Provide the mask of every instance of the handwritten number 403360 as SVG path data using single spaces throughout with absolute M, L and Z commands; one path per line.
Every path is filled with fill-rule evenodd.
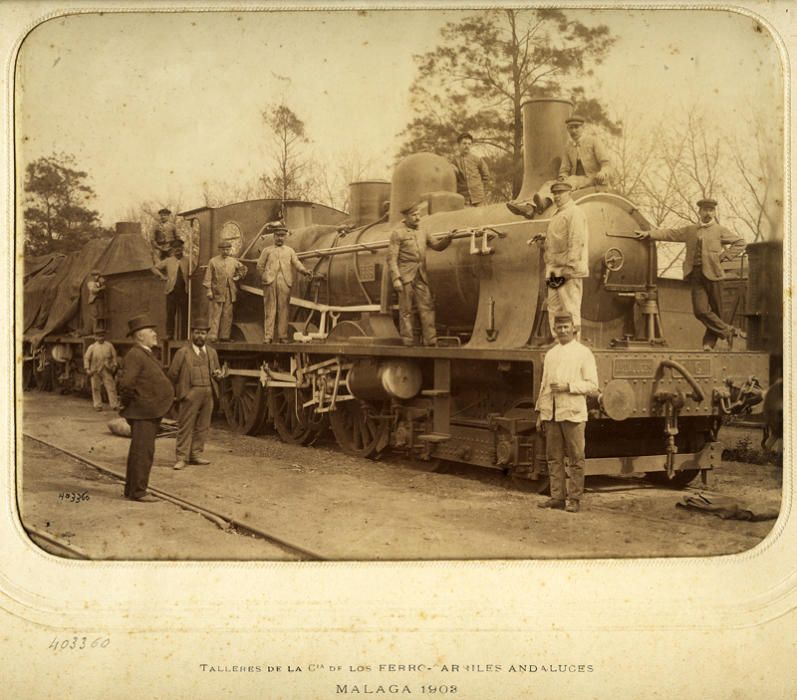
M 78 503 L 83 501 L 87 501 L 90 499 L 90 495 L 86 492 L 76 493 L 78 492 L 61 492 L 58 497 L 60 502 L 61 501 Z
M 101 636 L 92 638 L 85 636 L 75 636 L 63 638 L 54 637 L 48 648 L 54 651 L 69 650 L 107 648 L 110 644 L 110 638 Z

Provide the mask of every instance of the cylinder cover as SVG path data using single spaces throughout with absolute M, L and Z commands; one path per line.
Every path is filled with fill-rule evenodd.
M 356 362 L 349 372 L 347 383 L 349 389 L 354 396 L 363 400 L 383 400 L 389 398 L 395 398 L 404 400 L 412 398 L 417 395 L 421 388 L 422 382 L 422 376 L 420 367 L 412 361 L 401 359 L 395 359 L 386 361 L 364 360 Z

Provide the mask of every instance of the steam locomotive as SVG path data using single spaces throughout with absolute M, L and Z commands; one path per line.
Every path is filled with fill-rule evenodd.
M 189 316 L 208 316 L 202 280 L 205 266 L 222 239 L 231 241 L 234 253 L 248 268 L 235 309 L 233 340 L 215 344 L 226 372 L 219 406 L 232 430 L 252 435 L 272 427 L 284 442 L 308 445 L 329 428 L 345 453 L 373 459 L 389 448 L 421 460 L 447 460 L 501 470 L 527 489 L 541 491 L 548 485 L 543 437 L 535 433 L 535 407 L 548 336 L 542 251 L 526 241 L 545 230 L 552 210 L 533 220 L 517 218 L 502 204 L 472 208 L 457 194 L 454 171 L 445 159 L 427 152 L 408 156 L 396 166 L 392 182 L 372 181 L 352 184 L 349 214 L 314 203 L 259 200 L 181 212 L 191 229 L 188 252 L 199 265 L 190 282 Z M 747 329 L 747 346 L 707 353 L 701 349 L 702 326 L 692 316 L 688 288 L 684 281 L 657 279 L 656 243 L 636 240 L 633 230 L 650 227 L 633 202 L 605 187 L 576 190 L 573 198 L 588 218 L 590 274 L 584 281 L 582 336 L 596 356 L 601 392 L 589 402 L 586 474 L 638 475 L 679 488 L 719 465 L 719 429 L 727 416 L 758 411 L 770 373 L 770 355 L 779 352 L 770 292 L 763 283 L 778 253 L 761 249 L 725 284 L 725 319 Z M 162 284 L 150 271 L 152 255 L 136 224 L 121 224 L 105 250 L 82 252 L 68 273 L 39 284 L 46 291 L 71 279 L 72 303 L 65 297 L 61 311 L 36 324 L 36 297 L 26 293 L 41 275 L 34 275 L 26 285 L 25 377 L 45 388 L 85 386 L 81 360 L 90 324 L 83 281 L 93 266 L 106 277 L 108 338 L 119 348 L 127 346 L 126 319 L 145 310 L 157 321 L 160 338 L 166 326 Z M 420 226 L 434 235 L 454 234 L 446 251 L 428 253 L 428 273 L 437 308 L 438 346 L 404 347 L 397 332 L 397 305 L 386 262 L 389 235 L 407 204 L 426 203 Z M 261 250 L 273 242 L 266 223 L 280 216 L 292 232 L 288 242 L 315 276 L 295 284 L 291 301 L 292 340 L 287 344 L 264 344 L 262 291 L 255 265 Z M 531 100 L 524 105 L 524 179 L 519 198 L 527 198 L 558 171 L 571 104 L 561 100 Z M 162 358 L 166 363 L 186 339 L 162 341 Z

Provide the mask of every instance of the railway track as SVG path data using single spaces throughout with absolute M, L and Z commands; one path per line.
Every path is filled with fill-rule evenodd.
M 186 510 L 199 514 L 223 530 L 232 531 L 264 540 L 303 561 L 322 561 L 329 560 L 326 556 L 262 529 L 244 523 L 240 520 L 223 512 L 208 508 L 160 488 L 150 486 L 148 490 L 152 495 Z M 126 478 L 124 474 L 42 438 L 23 432 L 24 437 L 61 453 L 101 473 L 123 482 Z M 35 528 L 25 528 L 34 537 L 69 552 L 73 557 L 89 559 L 89 555 L 49 534 Z

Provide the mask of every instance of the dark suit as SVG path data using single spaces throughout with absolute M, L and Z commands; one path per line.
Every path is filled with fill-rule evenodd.
M 131 442 L 128 455 L 125 488 L 125 497 L 136 500 L 145 495 L 154 456 L 155 440 L 162 417 L 168 412 L 173 402 L 174 396 L 172 385 L 158 361 L 151 352 L 139 345 L 134 345 L 124 357 L 124 370 L 119 382 L 122 401 L 124 408 L 121 413 L 131 426 Z
M 205 441 L 212 417 L 213 397 L 218 395 L 218 388 L 212 372 L 220 370 L 219 360 L 215 349 L 204 345 L 204 352 L 199 355 L 194 351 L 192 343 L 179 349 L 174 356 L 168 372 L 169 377 L 175 384 L 179 412 L 176 448 L 176 459 L 184 461 L 193 459 L 203 453 Z

